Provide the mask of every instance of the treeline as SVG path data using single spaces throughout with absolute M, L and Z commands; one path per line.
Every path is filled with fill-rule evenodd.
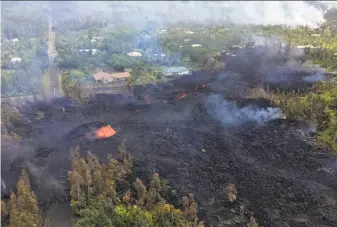
M 31 189 L 30 183 L 27 171 L 23 170 L 17 184 L 17 193 L 11 192 L 9 200 L 7 204 L 2 199 L 1 204 L 1 221 L 3 226 L 10 227 L 38 227 L 42 226 L 42 218 L 41 213 L 38 206 L 38 202 L 35 194 Z
M 319 139 L 337 151 L 337 84 L 330 83 L 324 82 L 326 83 L 318 84 L 314 85 L 309 92 L 280 92 L 271 94 L 271 99 L 284 110 L 289 118 L 304 120 L 313 123 L 317 126 L 317 130 L 319 134 Z
M 287 113 L 288 117 L 296 119 L 305 120 L 314 123 L 317 127 L 318 135 L 319 140 L 327 144 L 337 151 L 337 89 L 336 78 L 328 78 L 327 82 L 314 85 L 309 91 L 305 91 L 297 92 L 293 91 L 289 92 L 275 92 L 271 94 L 272 100 L 279 105 Z M 312 47 L 306 49 L 306 54 L 312 62 L 327 70 L 336 72 L 337 68 L 337 22 L 323 24 L 320 28 L 313 29 L 301 26 L 294 28 L 283 26 L 264 26 L 256 27 L 255 30 L 260 32 L 265 35 L 270 36 L 280 36 L 293 46 L 302 45 L 308 45 Z
M 107 164 L 100 164 L 97 158 L 90 152 L 87 153 L 86 157 L 82 157 L 78 147 L 71 149 L 71 155 L 72 167 L 68 177 L 70 185 L 71 206 L 73 213 L 74 220 L 77 227 L 105 227 L 114 226 L 126 227 L 130 226 L 149 227 L 180 227 L 199 227 L 204 226 L 204 223 L 199 221 L 197 216 L 198 210 L 193 194 L 189 194 L 181 199 L 179 207 L 170 204 L 166 198 L 176 197 L 175 192 L 171 188 L 166 180 L 161 179 L 158 173 L 154 173 L 150 176 L 148 186 L 143 183 L 141 179 L 137 178 L 132 183 L 133 159 L 124 142 L 118 147 L 119 159 L 115 159 L 112 155 L 108 155 L 108 160 Z M 20 178 L 17 184 L 17 193 L 11 192 L 9 202 L 1 201 L 1 206 L 2 224 L 8 227 L 38 227 L 42 226 L 42 216 L 38 206 L 38 202 L 34 193 L 31 188 L 27 172 L 23 170 Z
M 259 32 L 268 37 L 280 36 L 286 40 L 292 47 L 301 46 L 309 46 L 306 49 L 306 54 L 313 63 L 319 65 L 324 68 L 330 71 L 337 71 L 337 23 L 335 22 L 333 23 L 327 23 L 315 29 L 310 28 L 305 26 L 299 26 L 295 28 L 284 26 L 255 26 L 253 30 L 256 32 Z
M 69 180 L 71 187 L 71 206 L 77 220 L 75 226 L 102 226 L 106 227 L 111 226 L 167 226 L 203 226 L 203 223 L 198 221 L 197 214 L 197 205 L 191 193 L 182 199 L 182 209 L 176 208 L 165 199 L 170 194 L 170 188 L 165 180 L 160 179 L 159 174 L 155 173 L 150 176 L 150 181 L 147 188 L 138 177 L 131 185 L 128 180 L 132 173 L 133 159 L 124 142 L 118 149 L 120 159 L 118 161 L 110 155 L 108 157 L 108 165 L 100 164 L 95 156 L 89 152 L 85 158 L 81 157 L 78 148 L 71 151 L 72 161 L 72 170 L 69 174 Z

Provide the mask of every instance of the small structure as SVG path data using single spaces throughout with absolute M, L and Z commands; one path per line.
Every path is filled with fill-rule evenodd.
M 186 34 L 194 34 L 194 32 L 192 31 L 185 31 Z
M 106 72 L 100 71 L 93 75 L 93 77 L 96 82 L 109 83 L 114 83 L 120 85 L 125 85 L 127 81 L 128 78 L 131 77 L 130 73 L 128 72 L 121 72 L 111 73 L 111 74 Z
M 145 39 L 150 39 L 151 37 L 151 36 L 146 34 L 142 37 Z
M 164 75 L 167 76 L 175 76 L 186 75 L 190 74 L 189 70 L 185 67 L 166 67 L 163 71 Z
M 157 33 L 160 34 L 164 34 L 168 31 L 164 29 L 161 29 L 160 31 L 159 29 Z
M 191 44 L 192 47 L 201 47 L 203 45 L 199 44 Z
M 132 69 L 130 68 L 125 68 L 124 71 L 127 72 L 132 72 Z
M 85 52 L 86 53 L 90 53 L 90 51 L 93 56 L 97 54 L 98 52 L 99 54 L 99 50 L 97 49 L 79 49 L 78 51 L 82 53 Z
M 318 34 L 311 34 L 311 36 L 316 37 L 320 37 L 322 35 Z
M 308 48 L 309 49 L 315 49 L 320 47 L 316 47 L 311 45 L 297 45 L 299 46 L 295 46 L 299 49 L 304 49 Z
M 140 57 L 143 55 L 139 52 L 130 52 L 126 54 L 129 56 L 134 57 Z
M 14 38 L 13 40 L 12 38 L 12 42 L 19 42 L 19 39 L 18 38 Z
M 11 60 L 12 63 L 18 63 L 22 61 L 22 58 L 17 57 L 13 57 Z
M 96 42 L 100 40 L 103 40 L 103 37 L 92 37 L 91 42 Z
M 96 49 L 91 49 L 91 51 L 92 55 L 96 55 L 98 52 L 98 50 Z

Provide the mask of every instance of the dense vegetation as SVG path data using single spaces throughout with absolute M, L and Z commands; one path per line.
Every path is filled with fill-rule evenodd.
M 333 149 L 337 151 L 337 88 L 336 84 L 322 83 L 314 86 L 309 92 L 291 92 L 287 93 L 283 92 L 275 92 L 270 95 L 271 99 L 277 104 L 285 111 L 289 118 L 293 119 L 297 119 L 304 120 L 308 122 L 312 123 L 317 126 L 317 130 L 319 133 L 319 139 L 324 142 L 331 146 Z
M 48 65 L 48 58 L 46 40 L 48 28 L 48 18 L 47 9 L 45 5 L 37 3 L 15 2 L 2 2 L 1 41 L 1 86 L 2 94 L 12 95 L 12 94 L 37 92 L 39 90 L 41 83 L 41 79 Z M 21 58 L 21 61 L 16 63 L 11 62 L 12 58 Z
M 37 227 L 42 225 L 42 219 L 37 200 L 35 195 L 31 188 L 27 171 L 23 170 L 17 184 L 17 195 L 13 192 L 11 193 L 9 202 L 7 204 L 3 201 L 1 201 L 1 211 L 2 223 L 9 227 Z
M 132 180 L 132 169 L 133 163 L 132 158 L 124 142 L 118 149 L 120 158 L 118 161 L 109 154 L 107 165 L 100 164 L 95 156 L 89 151 L 86 158 L 80 157 L 78 148 L 72 151 L 72 171 L 69 172 L 69 181 L 71 185 L 71 206 L 74 214 L 77 218 L 76 226 L 156 226 L 204 226 L 197 218 L 197 206 L 192 194 L 187 196 L 182 199 L 182 209 L 176 208 L 164 198 L 171 195 L 172 191 L 165 180 L 160 179 L 158 172 L 151 175 L 148 188 L 146 187 L 140 179 L 137 177 L 131 185 L 128 180 Z
M 204 226 L 203 222 L 199 222 L 197 217 L 198 209 L 197 205 L 192 194 L 183 197 L 178 208 L 168 202 L 167 198 L 177 198 L 176 192 L 168 184 L 168 182 L 160 178 L 158 173 L 154 173 L 150 176 L 148 188 L 145 186 L 142 180 L 133 176 L 133 159 L 124 142 L 118 147 L 119 157 L 118 161 L 111 155 L 108 156 L 108 164 L 100 164 L 97 158 L 89 151 L 86 157 L 81 157 L 79 151 L 78 147 L 71 150 L 72 169 L 69 172 L 69 176 L 71 203 L 70 205 L 72 209 L 76 226 L 81 227 L 95 226 L 100 227 L 118 226 L 122 227 L 129 226 L 152 227 L 156 226 L 160 227 L 164 226 L 169 227 L 194 227 L 199 227 Z M 2 222 L 9 227 L 37 227 L 42 226 L 42 219 L 35 194 L 31 189 L 27 172 L 23 170 L 17 185 L 17 194 L 12 192 L 8 203 L 1 201 Z

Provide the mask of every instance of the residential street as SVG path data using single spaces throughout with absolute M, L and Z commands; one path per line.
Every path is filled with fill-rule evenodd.
M 52 17 L 51 8 L 50 10 L 49 22 L 48 41 L 48 50 L 49 64 L 50 82 L 50 86 L 49 95 L 53 97 L 61 95 L 60 91 L 59 90 L 59 80 L 58 78 L 60 74 L 55 63 L 55 59 L 57 55 L 57 53 L 55 45 L 56 38 L 56 34 L 52 29 L 53 24 Z

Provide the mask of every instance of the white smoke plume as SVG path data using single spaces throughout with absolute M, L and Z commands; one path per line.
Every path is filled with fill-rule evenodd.
M 196 21 L 204 23 L 218 21 L 231 21 L 235 23 L 272 24 L 281 24 L 294 26 L 301 25 L 316 26 L 324 21 L 324 12 L 329 9 L 337 7 L 337 1 L 315 1 L 311 2 L 305 1 L 253 1 L 249 2 L 245 1 L 212 2 L 204 1 L 162 1 L 154 2 L 146 1 L 140 2 L 132 1 L 114 2 L 112 5 L 111 2 L 89 2 L 76 2 L 78 7 L 74 9 L 83 12 L 103 11 L 108 14 L 113 15 L 115 11 L 120 11 L 124 13 L 120 16 L 125 20 L 135 20 L 139 22 L 143 21 L 152 20 L 158 23 L 169 23 L 181 21 Z
M 221 95 L 214 94 L 209 96 L 206 101 L 207 112 L 215 118 L 226 125 L 232 126 L 235 125 L 240 125 L 249 122 L 253 122 L 262 123 L 267 122 L 274 119 L 279 119 L 282 117 L 282 113 L 281 109 L 277 108 L 267 107 L 269 108 L 259 108 L 252 106 L 247 106 L 240 108 L 234 103 L 223 99 Z

